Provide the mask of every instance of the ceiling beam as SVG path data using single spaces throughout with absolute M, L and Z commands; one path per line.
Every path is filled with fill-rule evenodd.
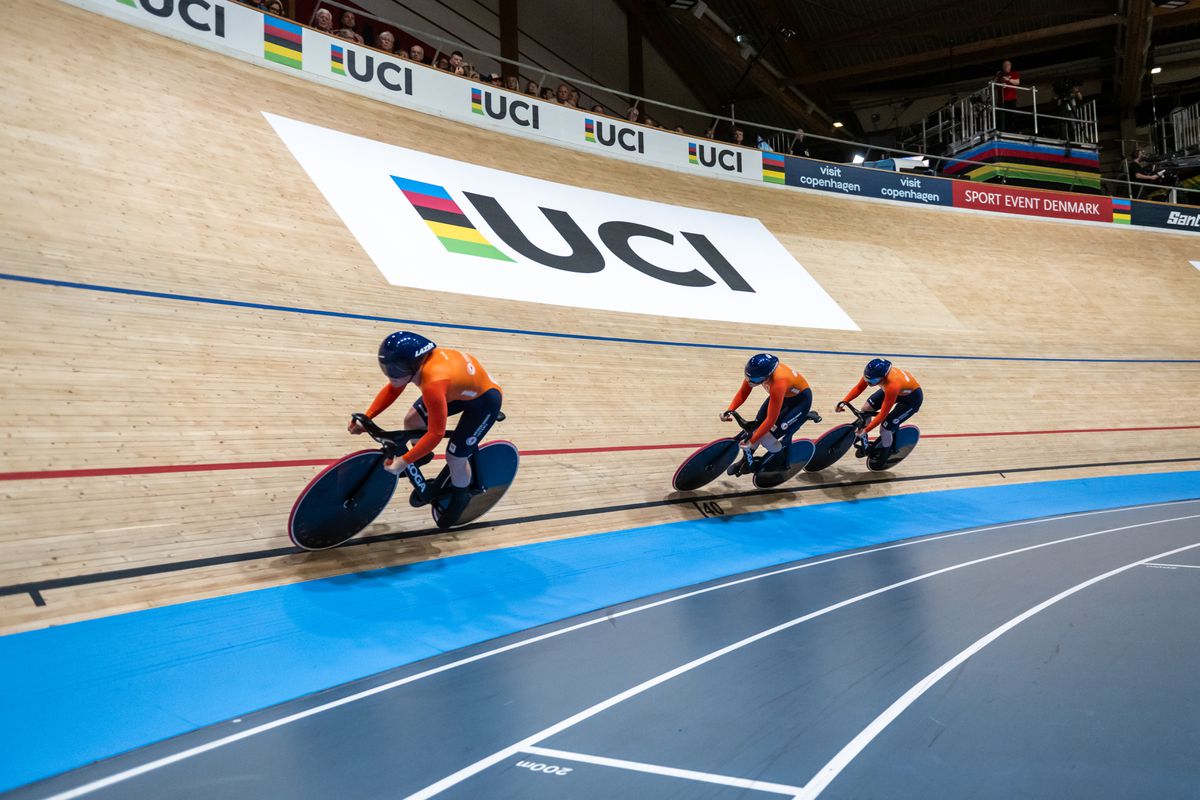
M 673 39 L 662 20 L 649 8 L 646 0 L 615 0 L 626 14 L 637 21 L 650 44 L 664 59 L 679 78 L 696 97 L 708 112 L 715 114 L 720 112 L 722 101 L 713 86 L 701 78 L 705 73 L 700 65 L 693 60 Z
M 1115 74 L 1118 113 L 1123 120 L 1131 116 L 1140 99 L 1143 80 L 1146 73 L 1146 65 L 1153 23 L 1152 14 L 1153 7 L 1151 0 L 1125 0 L 1126 13 L 1118 32 L 1117 52 L 1118 56 Z
M 746 78 L 756 86 L 781 109 L 799 121 L 802 126 L 815 133 L 827 133 L 832 130 L 827 120 L 821 116 L 814 103 L 806 103 L 797 96 L 779 85 L 780 79 L 775 75 L 759 60 L 752 64 Z M 707 43 L 722 60 L 738 70 L 745 70 L 748 62 L 742 56 L 741 50 L 730 35 L 705 14 L 698 18 L 693 13 L 687 12 L 673 15 L 686 29 Z
M 1069 36 L 1078 40 L 1083 33 L 1102 30 L 1118 24 L 1122 19 L 1116 15 L 1105 15 L 1080 21 L 949 47 L 940 47 L 905 56 L 805 74 L 798 74 L 784 82 L 784 86 L 858 78 L 863 79 L 882 75 L 911 76 L 945 69 L 948 62 L 960 65 L 979 63 L 994 58 L 1015 55 L 1020 51 L 1038 50 L 1047 41 Z
M 801 25 L 792 5 L 782 0 L 766 0 L 765 4 L 770 26 L 777 30 L 782 27 L 790 28 L 795 33 Z M 794 68 L 799 72 L 811 72 L 813 67 L 806 48 L 801 46 L 798 35 L 782 40 L 781 45 Z M 804 92 L 816 104 L 818 112 L 829 117 L 829 110 L 833 104 L 827 92 L 816 83 L 802 87 Z M 953 0 L 958 3 L 962 0 Z

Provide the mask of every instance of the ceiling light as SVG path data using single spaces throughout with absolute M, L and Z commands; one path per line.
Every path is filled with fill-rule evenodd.
M 1157 66 L 1150 69 L 1150 74 L 1155 75 L 1159 74 L 1162 72 L 1162 68 Z
M 843 127 L 843 123 L 839 121 L 836 121 L 831 124 L 835 128 L 841 128 Z
M 865 157 L 860 154 L 855 154 L 852 158 L 852 163 L 857 164 L 861 164 L 865 162 Z

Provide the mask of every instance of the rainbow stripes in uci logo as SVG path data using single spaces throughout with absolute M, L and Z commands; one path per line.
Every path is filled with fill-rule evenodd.
M 785 160 L 783 155 L 769 152 L 764 152 L 762 156 L 762 161 L 763 181 L 768 183 L 781 184 L 785 184 Z
M 590 118 L 585 118 L 585 140 L 588 142 L 595 143 L 595 124 L 594 120 Z
M 697 156 L 697 144 L 694 142 L 689 142 L 688 146 L 689 152 L 689 164 L 698 164 L 699 162 Z
M 264 27 L 264 59 L 298 69 L 302 69 L 302 28 L 297 24 L 267 15 L 263 15 Z
M 330 60 L 331 70 L 333 73 L 345 76 L 346 74 L 344 67 L 344 50 L 342 46 L 336 45 L 330 45 Z
M 1127 198 L 1118 198 L 1114 197 L 1112 200 L 1112 206 L 1113 222 L 1119 224 L 1131 224 L 1131 200 Z
M 481 90 L 477 88 L 472 88 L 471 93 L 471 104 L 473 113 L 483 115 L 482 94 Z
M 512 262 L 511 259 L 488 242 L 442 186 L 402 178 L 392 175 L 392 179 L 446 249 L 450 252 Z

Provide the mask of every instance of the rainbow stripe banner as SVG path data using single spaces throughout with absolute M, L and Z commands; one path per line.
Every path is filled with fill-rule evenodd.
M 270 61 L 297 69 L 302 69 L 302 39 L 303 35 L 301 26 L 295 23 L 267 15 L 263 15 L 264 25 L 264 57 Z
M 585 138 L 587 142 L 595 143 L 595 124 L 594 120 L 590 118 L 586 118 L 584 127 L 585 129 Z
M 1131 200 L 1127 198 L 1118 198 L 1114 197 L 1112 200 L 1112 222 L 1119 224 L 1131 224 Z
M 337 45 L 330 45 L 330 58 L 331 70 L 333 73 L 345 76 L 346 74 L 344 66 L 344 47 Z
M 483 115 L 482 96 L 481 90 L 477 88 L 472 88 L 471 94 L 472 113 Z
M 512 262 L 513 260 L 496 248 L 484 237 L 452 198 L 444 187 L 392 175 L 392 179 L 446 249 L 450 252 Z
M 776 184 L 785 184 L 785 156 L 776 153 L 764 152 L 762 158 L 763 181 Z
M 697 156 L 697 144 L 694 142 L 688 142 L 689 158 L 689 164 L 699 164 Z

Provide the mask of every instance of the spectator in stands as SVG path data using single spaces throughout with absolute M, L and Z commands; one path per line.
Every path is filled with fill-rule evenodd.
M 686 132 L 683 126 L 679 125 L 672 130 L 677 133 L 686 135 Z
M 509 91 L 517 93 L 521 93 L 519 76 L 511 75 L 504 80 L 504 88 Z
M 591 112 L 597 114 L 606 114 L 606 110 L 602 105 L 597 103 L 592 106 Z
M 317 10 L 314 16 L 314 25 L 318 31 L 331 35 L 336 35 L 333 29 L 333 20 L 331 12 L 328 9 L 322 8 Z
M 535 98 L 539 96 L 539 86 L 537 82 L 531 80 L 527 82 L 525 92 L 526 94 Z
M 451 66 L 450 70 L 453 74 L 464 77 L 469 77 L 467 69 L 465 65 L 461 64 L 455 66 Z
M 341 38 L 361 44 L 365 43 L 363 37 L 356 32 L 357 19 L 354 13 L 350 11 L 344 11 L 341 16 L 341 27 L 333 33 Z
M 409 56 L 402 46 L 394 51 L 394 55 L 403 60 L 409 60 Z
M 541 88 L 540 96 L 542 100 L 551 101 L 555 100 L 555 90 L 547 86 Z
M 504 88 L 504 86 L 501 75 L 497 73 L 491 73 L 488 77 L 488 83 L 495 87 L 500 88 Z
M 801 156 L 811 158 L 811 155 L 805 142 L 805 134 L 802 128 L 797 128 L 789 145 L 788 154 L 796 156 Z
M 1127 161 L 1126 166 L 1129 181 L 1161 185 L 1164 177 L 1164 172 L 1160 170 L 1156 171 L 1149 162 L 1145 153 L 1140 149 L 1135 149 Z M 1136 187 L 1130 186 L 1130 197 L 1139 198 L 1145 193 L 1156 194 L 1156 189 L 1140 186 Z
M 657 124 L 653 118 L 647 113 L 640 123 L 649 127 L 656 127 Z
M 1016 114 L 1012 113 L 1017 107 L 1017 90 L 1013 87 L 1020 86 L 1020 73 L 1012 69 L 1012 62 L 1006 59 L 992 81 L 1002 85 L 1001 92 L 1001 104 L 1003 111 L 999 112 L 1000 117 L 997 121 L 1001 130 L 1011 132 L 1018 132 L 1021 127 Z
M 268 0 L 265 5 L 265 9 L 268 13 L 278 17 L 285 17 L 287 16 L 281 0 Z
M 442 55 L 437 58 L 436 64 L 436 68 L 443 71 L 450 71 L 451 69 L 449 58 L 444 55 Z
M 558 104 L 563 105 L 567 105 L 570 97 L 570 87 L 566 84 L 560 82 L 555 92 L 555 99 Z
M 632 106 L 627 109 L 625 116 L 631 122 L 639 122 L 640 118 L 640 109 L 636 106 Z
M 464 55 L 459 51 L 452 51 L 449 61 L 449 65 L 452 71 L 456 70 L 459 66 L 464 66 Z
M 418 44 L 413 44 L 409 50 L 409 56 L 412 61 L 424 64 L 425 62 L 425 52 L 422 46 Z
M 569 93 L 569 100 L 568 105 L 572 107 L 578 108 L 579 106 L 580 94 L 578 90 L 572 88 Z
M 735 127 L 733 133 L 733 144 L 741 146 L 746 146 L 745 139 L 745 134 L 743 129 L 739 127 Z
M 381 50 L 390 54 L 394 52 L 395 38 L 394 34 L 386 30 L 379 33 L 376 38 L 374 45 L 377 49 Z

